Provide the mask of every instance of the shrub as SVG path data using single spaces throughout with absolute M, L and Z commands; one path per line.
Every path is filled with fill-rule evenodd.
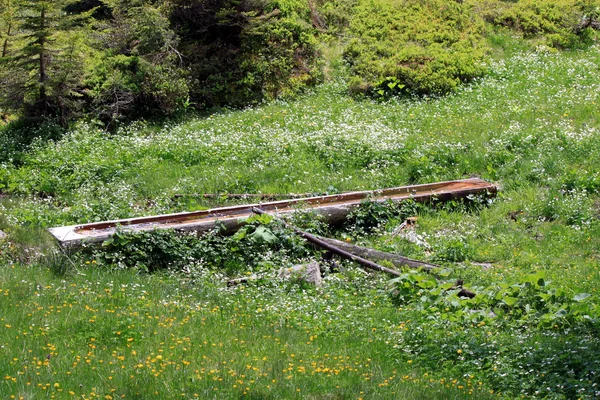
M 318 11 L 319 15 L 323 19 L 328 31 L 334 33 L 342 33 L 349 25 L 353 15 L 354 9 L 358 5 L 358 0 L 326 0 L 319 4 Z
M 288 1 L 229 1 L 216 3 L 203 0 L 172 0 L 170 18 L 175 30 L 182 39 L 180 48 L 191 74 L 191 95 L 196 104 L 208 106 L 232 105 L 239 106 L 296 92 L 301 88 L 318 80 L 319 74 L 314 30 L 309 23 L 309 9 L 305 3 Z
M 193 265 L 215 268 L 232 275 L 245 271 L 258 269 L 264 271 L 290 264 L 292 260 L 307 256 L 308 252 L 304 247 L 304 241 L 288 229 L 283 229 L 268 215 L 261 216 L 255 215 L 245 220 L 246 225 L 232 236 L 222 236 L 219 228 L 207 233 L 200 237 L 194 232 L 185 233 L 168 230 L 129 232 L 125 230 L 119 230 L 108 240 L 104 242 L 102 248 L 94 250 L 94 255 L 100 264 L 119 269 L 131 268 L 146 272 L 164 269 L 181 270 L 185 271 Z
M 523 0 L 509 3 L 499 0 L 489 0 L 481 2 L 476 2 L 484 19 L 496 25 L 509 27 L 517 31 L 525 38 L 543 37 L 548 45 L 559 48 L 575 48 L 590 43 L 592 35 L 592 29 L 598 27 L 598 15 L 600 11 L 600 2 L 596 0 Z
M 146 117 L 154 115 L 167 116 L 174 114 L 188 98 L 188 84 L 186 72 L 181 66 L 180 55 L 177 50 L 178 38 L 169 26 L 169 22 L 162 9 L 147 5 L 131 6 L 122 2 L 116 2 L 110 20 L 97 22 L 97 46 L 103 49 L 93 66 L 85 83 L 86 93 L 95 112 L 104 122 L 114 122 L 119 120 Z
M 482 40 L 482 24 L 473 17 L 467 6 L 454 2 L 435 0 L 420 1 L 406 0 L 375 0 L 361 2 L 356 8 L 348 29 L 351 39 L 344 56 L 350 67 L 352 78 L 350 84 L 351 91 L 377 96 L 385 96 L 406 92 L 422 94 L 442 94 L 454 90 L 462 82 L 467 82 L 483 74 L 484 69 L 481 63 L 485 50 Z
M 113 56 L 107 56 L 95 66 L 92 76 L 86 83 L 89 87 L 87 94 L 91 97 L 93 106 L 98 116 L 105 122 L 114 122 L 119 120 L 145 117 L 158 114 L 164 116 L 172 115 L 177 111 L 188 96 L 188 89 L 185 74 L 181 69 L 174 66 L 172 60 L 155 64 L 141 57 L 120 54 Z

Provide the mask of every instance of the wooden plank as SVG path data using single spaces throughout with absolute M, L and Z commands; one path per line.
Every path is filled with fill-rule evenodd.
M 350 253 L 369 259 L 380 261 L 388 261 L 396 267 L 407 267 L 411 268 L 422 269 L 429 272 L 441 268 L 437 265 L 413 259 L 396 254 L 390 253 L 355 245 L 342 241 L 334 239 L 317 236 L 316 237 L 329 244 L 333 245 Z

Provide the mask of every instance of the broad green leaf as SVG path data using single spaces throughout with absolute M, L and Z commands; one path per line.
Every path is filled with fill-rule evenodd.
M 247 235 L 247 230 L 245 229 L 240 229 L 234 234 L 232 238 L 237 241 L 243 240 Z
M 518 300 L 518 298 L 510 297 L 504 297 L 503 300 L 503 302 L 509 306 L 512 306 L 516 304 Z
M 560 309 L 554 314 L 558 317 L 563 317 L 567 316 L 568 313 L 567 310 L 563 309 Z
M 262 242 L 270 243 L 274 242 L 278 239 L 277 238 L 271 231 L 271 230 L 263 226 L 259 226 L 250 236 L 251 237 L 255 240 Z
M 449 268 L 444 268 L 446 269 L 442 269 L 438 274 L 442 277 L 447 277 L 452 274 L 453 270 Z

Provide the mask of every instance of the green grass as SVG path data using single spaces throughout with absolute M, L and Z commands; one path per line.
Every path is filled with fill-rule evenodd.
M 37 265 L 33 266 L 4 266 L 0 279 L 2 347 L 0 366 L 3 381 L 0 390 L 4 399 L 12 395 L 25 398 L 306 398 L 320 399 L 363 398 L 465 398 L 469 391 L 484 399 L 489 394 L 474 380 L 457 377 L 456 381 L 414 369 L 404 360 L 387 357 L 389 345 L 377 331 L 389 327 L 391 321 L 380 321 L 381 316 L 397 320 L 399 315 L 379 291 L 365 288 L 366 294 L 376 295 L 370 302 L 355 298 L 344 301 L 347 313 L 359 313 L 362 321 L 338 320 L 339 312 L 332 312 L 318 325 L 307 319 L 307 315 L 317 315 L 326 308 L 339 305 L 338 299 L 324 291 L 309 290 L 304 292 L 294 285 L 271 291 L 254 287 L 227 291 L 217 288 L 207 279 L 204 287 L 184 285 L 176 278 L 161 274 L 143 276 L 124 271 L 116 273 L 91 268 L 85 269 L 85 275 L 56 276 Z M 330 288 L 344 291 L 344 283 L 332 282 Z M 285 301 L 275 299 L 276 294 L 287 296 Z M 275 309 L 272 304 L 277 302 L 282 309 Z
M 471 397 L 592 398 L 597 396 L 600 352 L 597 285 L 600 280 L 600 121 L 597 116 L 600 102 L 600 50 L 597 45 L 581 51 L 558 52 L 495 32 L 490 75 L 446 98 L 403 98 L 382 102 L 352 99 L 343 93 L 344 83 L 332 81 L 299 98 L 157 126 L 135 124 L 111 135 L 84 123 L 56 142 L 39 143 L 17 157 L 20 166 L 5 162 L 0 172 L 0 190 L 9 195 L 0 199 L 0 228 L 10 234 L 10 241 L 0 243 L 0 376 L 0 397 L 48 398 L 91 397 L 160 398 L 283 398 L 454 398 Z M 357 220 L 335 234 L 378 248 L 438 263 L 451 270 L 447 280 L 465 279 L 465 285 L 482 294 L 495 284 L 523 284 L 529 274 L 544 272 L 547 283 L 539 292 L 544 296 L 560 292 L 551 316 L 509 307 L 506 318 L 454 310 L 450 320 L 444 309 L 423 308 L 422 293 L 401 304 L 394 303 L 385 277 L 365 275 L 346 265 L 342 274 L 327 274 L 320 290 L 295 283 L 261 281 L 253 286 L 225 289 L 225 272 L 273 274 L 277 269 L 318 255 L 282 247 L 242 256 L 256 248 L 243 242 L 213 239 L 212 257 L 191 260 L 188 273 L 143 274 L 96 264 L 107 258 L 82 253 L 68 260 L 55 254 L 40 230 L 52 226 L 202 208 L 222 203 L 194 198 L 199 193 L 229 193 L 341 192 L 477 176 L 496 182 L 502 188 L 498 198 L 474 208 L 459 204 L 414 209 L 418 218 L 415 230 L 392 234 L 402 218 L 384 220 L 367 236 Z M 237 266 L 231 269 L 221 257 L 229 248 Z M 586 301 L 573 300 L 580 292 L 592 295 Z M 539 301 L 538 293 L 518 301 Z M 451 306 L 473 311 L 466 302 Z M 577 315 L 577 304 L 588 308 Z

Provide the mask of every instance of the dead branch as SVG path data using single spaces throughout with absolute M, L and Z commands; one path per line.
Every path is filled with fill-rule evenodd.
M 325 242 L 338 247 L 348 252 L 362 257 L 379 261 L 386 261 L 390 262 L 397 267 L 403 267 L 418 268 L 428 271 L 440 268 L 438 265 L 412 259 L 395 254 L 359 246 L 338 240 L 319 236 L 318 238 Z

